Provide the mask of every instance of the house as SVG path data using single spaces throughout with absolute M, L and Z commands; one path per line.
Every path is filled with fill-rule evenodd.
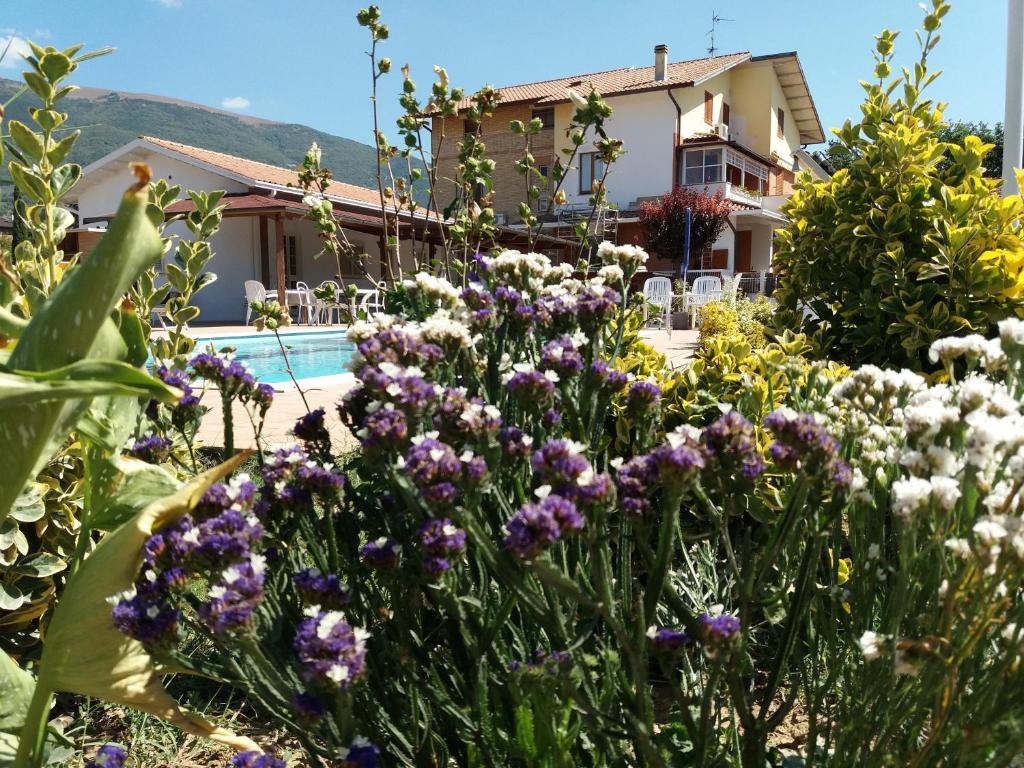
M 300 280 L 313 287 L 328 279 L 337 279 L 338 265 L 332 256 L 317 257 L 322 248 L 314 223 L 304 217 L 306 210 L 295 171 L 234 156 L 143 135 L 87 166 L 70 199 L 77 203 L 80 226 L 71 233 L 75 248 L 87 253 L 98 241 L 132 180 L 129 162 L 142 161 L 150 166 L 154 179 L 162 178 L 182 188 L 182 199 L 169 207 L 169 216 L 194 210 L 185 190 L 226 191 L 221 229 L 210 241 L 215 255 L 207 269 L 217 275 L 217 281 L 198 294 L 195 301 L 204 322 L 241 322 L 245 316 L 244 280 L 257 280 L 272 288 L 278 286 L 278 264 L 284 264 L 283 284 L 291 288 Z M 350 242 L 365 255 L 369 279 L 353 261 L 343 260 L 342 277 L 363 287 L 382 278 L 380 201 L 378 190 L 333 181 L 324 195 L 332 202 L 335 217 Z M 401 249 L 404 268 L 412 267 L 412 233 L 416 233 L 418 248 L 431 227 L 425 217 L 403 215 Z M 186 237 L 190 235 L 183 222 L 176 222 L 167 231 Z
M 79 226 L 69 232 L 64 249 L 88 253 L 101 238 L 125 191 L 134 182 L 129 163 L 137 161 L 148 163 L 154 180 L 162 178 L 181 187 L 181 198 L 166 209 L 169 217 L 195 210 L 186 190 L 225 191 L 223 219 L 219 232 L 210 240 L 214 256 L 207 269 L 217 275 L 217 280 L 197 295 L 194 302 L 200 309 L 202 322 L 241 323 L 245 316 L 244 281 L 255 280 L 277 291 L 283 303 L 284 290 L 302 282 L 313 288 L 325 280 L 343 279 L 364 289 L 385 279 L 385 245 L 379 191 L 333 180 L 324 195 L 331 202 L 335 220 L 359 257 L 342 260 L 340 276 L 334 256 L 319 256 L 322 246 L 314 223 L 307 218 L 296 171 L 231 155 L 143 135 L 84 168 L 82 180 L 68 197 L 77 206 Z M 433 259 L 444 240 L 440 229 L 448 224 L 421 208 L 415 215 L 399 211 L 401 271 L 413 272 L 417 263 Z M 512 227 L 499 227 L 493 245 L 524 247 L 525 233 Z M 548 251 L 568 254 L 575 243 L 549 234 L 539 238 Z M 183 222 L 174 222 L 166 232 L 188 238 L 189 233 Z M 389 206 L 389 221 L 395 220 Z
M 531 146 L 537 167 L 546 177 L 556 158 L 566 159 L 563 150 L 572 148 L 566 132 L 575 109 L 568 94 L 570 88 L 585 96 L 595 88 L 615 110 L 604 126 L 609 135 L 623 140 L 626 152 L 610 171 L 606 187 L 611 210 L 601 215 L 599 235 L 623 242 L 644 243 L 637 210 L 643 201 L 657 198 L 679 184 L 721 194 L 733 207 L 729 228 L 709 253 L 701 255 L 701 267 L 733 273 L 767 270 L 771 263 L 773 231 L 786 222 L 778 208 L 790 196 L 797 173 L 824 174 L 802 147 L 824 141 L 824 133 L 796 52 L 754 56 L 747 52 L 669 63 L 667 45 L 656 46 L 652 65 L 578 75 L 499 88 L 499 107 L 479 126 L 433 117 L 433 150 L 440 177 L 451 176 L 458 139 L 468 130 L 479 130 L 490 156 L 496 161 L 495 190 L 491 203 L 497 215 L 514 225 L 524 183 L 513 165 L 523 154 L 523 138 L 510 132 L 509 121 L 539 118 L 544 127 Z M 544 231 L 566 232 L 573 219 L 588 214 L 588 200 L 604 169 L 589 136 L 569 169 L 562 187 L 568 202 L 556 208 Z M 678 261 L 655 259 L 648 265 L 655 270 L 672 270 Z M 550 181 L 535 210 L 544 214 L 552 192 Z

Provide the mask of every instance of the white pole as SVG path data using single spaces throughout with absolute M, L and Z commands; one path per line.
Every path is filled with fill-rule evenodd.
M 1003 192 L 1006 196 L 1019 194 L 1014 169 L 1024 168 L 1024 0 L 1008 0 L 1007 70 L 1004 127 Z

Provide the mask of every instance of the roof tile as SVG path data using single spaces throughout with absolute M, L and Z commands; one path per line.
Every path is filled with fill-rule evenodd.
M 500 103 L 505 104 L 527 102 L 542 104 L 554 104 L 568 100 L 567 89 L 571 87 L 587 93 L 595 89 L 604 96 L 691 85 L 728 69 L 751 58 L 750 52 L 741 52 L 726 55 L 669 63 L 667 67 L 666 80 L 654 81 L 654 66 L 622 68 L 603 72 L 581 74 L 532 83 L 505 86 L 498 89 L 500 93 Z M 468 99 L 459 105 L 464 108 L 470 104 Z
M 298 173 L 293 170 L 232 155 L 196 147 L 150 136 L 139 136 L 145 141 L 181 154 L 257 183 L 264 183 L 276 186 L 289 186 L 298 187 Z M 333 180 L 325 192 L 329 196 L 357 202 L 379 205 L 379 194 L 376 190 Z

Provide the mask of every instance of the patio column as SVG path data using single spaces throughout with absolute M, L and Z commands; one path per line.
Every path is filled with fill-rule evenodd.
M 282 214 L 276 214 L 275 219 L 276 251 L 276 276 L 278 301 L 281 306 L 286 306 L 285 257 L 284 220 Z
M 265 287 L 270 281 L 269 237 L 269 224 L 267 216 L 259 216 L 259 240 L 260 262 L 260 280 Z
M 1004 128 L 1003 191 L 1004 196 L 1017 195 L 1018 191 L 1014 169 L 1024 167 L 1024 0 L 1008 0 L 1008 22 L 1006 86 Z

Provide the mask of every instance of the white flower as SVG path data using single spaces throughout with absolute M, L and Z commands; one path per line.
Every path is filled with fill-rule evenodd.
M 1003 349 L 1009 351 L 1015 348 L 1024 347 L 1024 322 L 1016 318 L 1008 318 L 998 322 L 998 327 Z
M 916 477 L 911 477 L 906 479 L 895 481 L 892 485 L 892 511 L 899 517 L 908 518 L 928 503 L 932 488 L 930 481 Z
M 865 631 L 858 640 L 858 644 L 865 660 L 870 661 L 877 659 L 882 655 L 882 645 L 885 641 L 885 637 L 872 631 Z
M 930 478 L 931 492 L 931 496 L 936 502 L 941 509 L 948 512 L 954 507 L 961 495 L 960 484 L 952 478 L 937 475 Z
M 622 268 L 613 264 L 602 267 L 598 272 L 598 276 L 607 282 L 616 284 L 621 282 L 624 278 L 624 274 Z

